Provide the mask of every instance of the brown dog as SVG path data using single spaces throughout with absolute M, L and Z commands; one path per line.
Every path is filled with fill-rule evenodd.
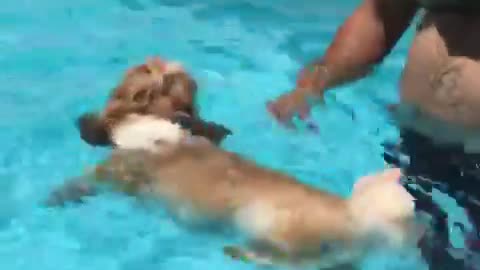
M 165 204 L 180 220 L 190 224 L 201 224 L 205 222 L 230 225 L 246 235 L 249 240 L 245 248 L 230 246 L 225 248 L 225 253 L 233 257 L 251 260 L 260 264 L 284 263 L 293 264 L 312 263 L 325 269 L 345 265 L 352 266 L 380 241 L 383 247 L 414 247 L 416 238 L 410 238 L 415 224 L 413 199 L 398 182 L 401 175 L 399 169 L 392 169 L 375 175 L 362 178 L 356 185 L 351 198 L 345 199 L 310 187 L 285 174 L 262 167 L 235 154 L 222 149 L 212 144 L 199 143 L 189 131 L 170 121 L 150 115 L 130 114 L 115 125 L 111 133 L 111 139 L 117 146 L 110 157 L 89 173 L 67 184 L 53 194 L 49 201 L 49 205 L 58 205 L 70 200 L 81 200 L 82 196 L 95 191 L 95 187 L 106 184 L 114 189 L 142 198 L 154 198 Z
M 230 130 L 221 125 L 202 120 L 199 116 L 195 101 L 197 90 L 197 85 L 193 78 L 177 63 L 164 61 L 156 57 L 147 59 L 146 63 L 134 67 L 128 70 L 120 84 L 113 91 L 103 112 L 99 114 L 89 113 L 82 115 L 77 122 L 81 137 L 84 141 L 94 146 L 105 146 L 112 145 L 111 134 L 112 128 L 127 115 L 133 113 L 145 115 L 153 115 L 178 122 L 185 128 L 191 130 L 193 134 L 204 137 L 214 143 L 218 144 L 227 136 L 231 134 Z

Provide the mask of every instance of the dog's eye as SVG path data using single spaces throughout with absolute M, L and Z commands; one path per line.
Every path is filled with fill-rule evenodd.
M 142 90 L 134 93 L 132 97 L 132 100 L 137 103 L 143 103 L 148 102 L 151 92 L 146 90 Z
M 146 65 L 141 65 L 138 69 L 139 71 L 144 73 L 151 74 L 152 72 L 152 70 Z
M 186 107 L 185 105 L 184 112 L 185 112 L 190 115 L 194 115 L 194 111 L 191 105 L 187 105 Z

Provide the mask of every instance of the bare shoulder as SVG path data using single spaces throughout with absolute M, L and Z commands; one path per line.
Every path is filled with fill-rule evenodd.
M 409 25 L 421 7 L 418 0 L 404 0 L 400 1 L 396 0 L 364 0 L 359 8 L 365 19 L 370 19 L 382 24 L 382 29 L 383 33 L 390 42 L 394 43 Z

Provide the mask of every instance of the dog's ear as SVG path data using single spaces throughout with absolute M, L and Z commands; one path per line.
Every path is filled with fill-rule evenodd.
M 87 143 L 93 146 L 110 146 L 111 144 L 110 135 L 106 124 L 97 114 L 91 113 L 86 113 L 79 117 L 76 123 L 80 133 L 81 138 Z
M 173 119 L 173 122 L 178 123 L 181 127 L 190 131 L 192 135 L 205 137 L 212 142 L 216 144 L 220 144 L 227 136 L 232 134 L 231 130 L 220 124 L 205 121 L 198 117 L 194 117 L 181 113 L 177 113 Z
M 205 135 L 203 135 L 212 141 L 217 144 L 220 144 L 227 136 L 232 135 L 232 131 L 224 126 L 224 125 L 213 123 L 215 122 L 208 122 L 204 124 L 207 131 Z

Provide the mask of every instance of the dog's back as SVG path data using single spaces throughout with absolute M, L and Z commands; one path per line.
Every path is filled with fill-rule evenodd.
M 356 189 L 353 199 L 349 200 L 312 188 L 283 173 L 263 167 L 236 154 L 222 149 L 212 144 L 190 143 L 184 138 L 172 136 L 185 134 L 164 128 L 180 129 L 179 125 L 167 125 L 134 121 L 130 124 L 120 126 L 125 132 L 118 132 L 128 138 L 134 135 L 129 130 L 136 134 L 135 124 L 141 123 L 142 128 L 153 127 L 147 134 L 155 134 L 167 141 L 168 151 L 157 151 L 159 145 L 149 141 L 156 136 L 137 137 L 147 139 L 144 143 L 125 140 L 128 144 L 114 150 L 111 158 L 98 167 L 97 177 L 101 179 L 115 179 L 119 186 L 138 195 L 147 194 L 164 202 L 176 214 L 188 222 L 190 218 L 230 223 L 253 239 L 263 241 L 300 258 L 319 259 L 322 263 L 331 265 L 351 261 L 362 253 L 363 236 L 371 229 L 377 231 L 368 221 L 374 218 L 389 219 L 390 215 L 375 212 L 370 215 L 364 215 L 365 207 L 356 207 L 360 201 L 367 202 L 369 193 L 391 190 L 363 181 Z M 400 174 L 391 174 L 372 177 L 381 183 L 396 182 Z M 392 203 L 397 199 L 402 202 L 408 199 L 393 194 Z M 145 119 L 147 121 L 165 121 L 160 119 Z M 408 217 L 410 212 L 402 214 Z
M 219 148 L 213 145 L 197 144 L 180 144 L 168 152 L 159 152 L 115 150 L 107 166 L 111 168 L 122 168 L 121 174 L 111 178 L 128 180 L 137 179 L 135 190 L 149 191 L 153 195 L 167 203 L 178 214 L 184 216 L 186 212 L 195 217 L 201 216 L 216 221 L 228 221 L 254 238 L 263 238 L 274 244 L 282 246 L 288 245 L 290 249 L 298 251 L 317 248 L 320 242 L 328 239 L 341 241 L 350 237 L 344 228 L 348 223 L 348 217 L 346 213 L 346 201 L 341 198 L 307 186 L 282 173 L 262 167 L 238 155 Z M 126 172 L 125 168 L 131 168 L 130 172 Z M 145 176 L 151 179 L 145 181 Z

